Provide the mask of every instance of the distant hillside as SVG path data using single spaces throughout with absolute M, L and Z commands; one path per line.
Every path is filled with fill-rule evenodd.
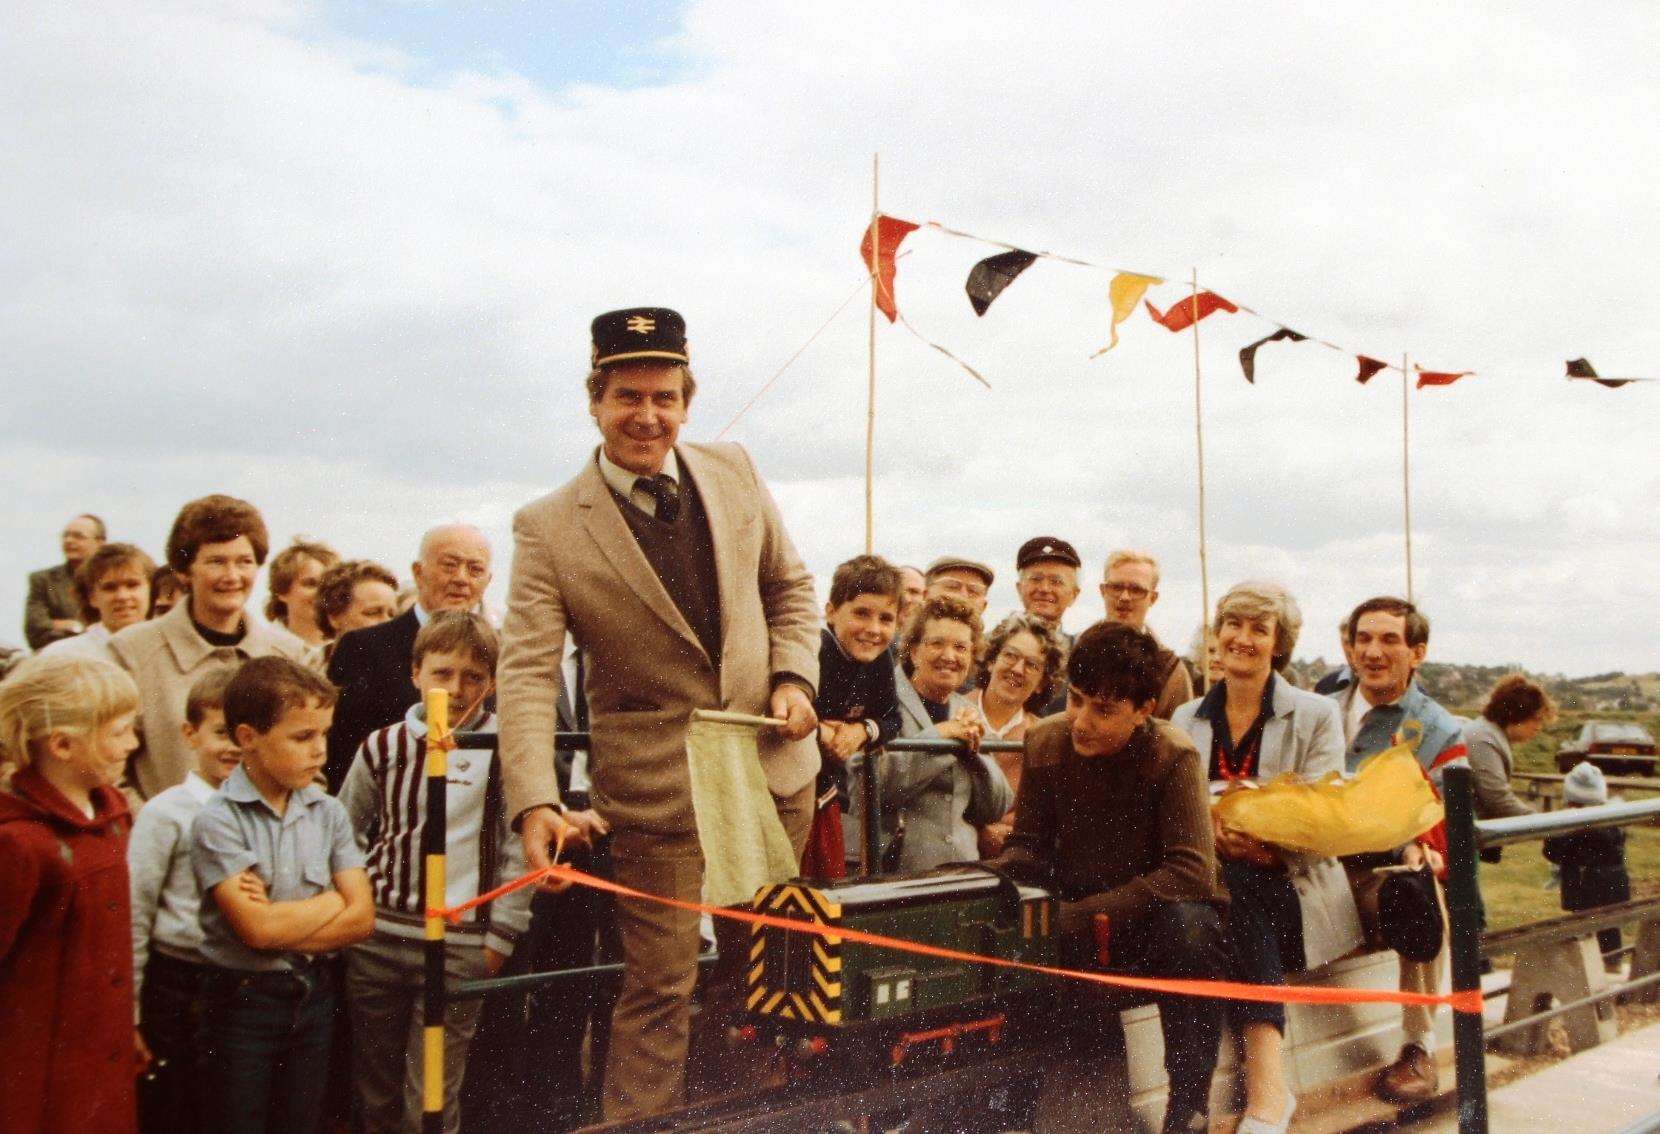
M 1577 678 L 1556 675 L 1527 674 L 1542 683 L 1564 710 L 1589 712 L 1650 712 L 1660 710 L 1660 673 L 1630 674 L 1614 672 Z M 1479 710 L 1492 686 L 1506 674 L 1528 671 L 1517 665 L 1488 666 L 1430 662 L 1424 665 L 1419 678 L 1428 692 L 1445 705 Z M 1307 688 L 1336 665 L 1318 658 L 1309 661 L 1295 660 L 1290 667 L 1295 681 Z

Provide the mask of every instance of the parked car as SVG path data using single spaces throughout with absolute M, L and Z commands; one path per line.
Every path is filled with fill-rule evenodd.
M 1582 761 L 1587 761 L 1608 774 L 1653 776 L 1660 751 L 1652 735 L 1642 726 L 1627 722 L 1592 721 L 1585 724 L 1574 741 L 1564 742 L 1556 757 L 1558 771 L 1565 773 Z

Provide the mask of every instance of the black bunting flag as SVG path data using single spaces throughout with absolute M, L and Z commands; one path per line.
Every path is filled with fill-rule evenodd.
M 978 316 L 983 316 L 995 299 L 1037 258 L 1036 254 L 1017 249 L 989 257 L 975 264 L 968 276 L 965 287 L 970 302 Z
M 1629 383 L 1628 380 L 1612 379 L 1601 379 L 1590 362 L 1585 357 L 1566 362 L 1566 372 L 1568 377 L 1592 380 L 1603 386 L 1610 388 L 1617 388 Z
M 1387 363 L 1365 356 L 1357 356 L 1359 367 L 1356 379 L 1359 384 L 1365 384 L 1376 374 L 1386 367 Z
M 1298 342 L 1305 341 L 1307 336 L 1288 328 L 1282 327 L 1271 334 L 1246 346 L 1239 351 L 1240 363 L 1245 377 L 1248 383 L 1254 384 L 1254 366 L 1256 352 L 1261 346 L 1274 341 L 1289 341 Z

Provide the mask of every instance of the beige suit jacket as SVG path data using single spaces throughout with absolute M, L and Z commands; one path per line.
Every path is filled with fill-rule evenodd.
M 519 510 L 514 519 L 515 548 L 498 673 L 501 766 L 509 814 L 559 800 L 553 758 L 562 652 L 569 632 L 585 651 L 590 720 L 590 769 L 595 807 L 614 826 L 678 835 L 695 831 L 684 742 L 692 708 L 765 714 L 775 675 L 789 672 L 817 685 L 820 615 L 812 580 L 783 527 L 778 509 L 743 448 L 729 444 L 678 446 L 680 468 L 696 482 L 710 523 L 723 628 L 719 673 L 651 568 L 593 460 L 567 485 Z M 820 762 L 814 736 L 787 743 L 763 730 L 759 755 L 773 795 L 792 795 L 813 780 Z
M 110 656 L 130 673 L 139 689 L 143 745 L 129 757 L 127 775 L 121 786 L 135 812 L 142 802 L 181 782 L 195 765 L 195 756 L 182 735 L 187 696 L 192 685 L 212 670 L 236 667 L 249 658 L 277 655 L 316 668 L 317 654 L 293 634 L 245 615 L 246 635 L 236 647 L 214 647 L 193 629 L 187 596 L 163 617 L 131 625 L 107 640 Z

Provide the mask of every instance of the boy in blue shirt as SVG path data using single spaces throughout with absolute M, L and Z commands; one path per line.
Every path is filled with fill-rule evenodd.
M 192 865 L 192 828 L 195 817 L 241 761 L 224 719 L 224 693 L 236 670 L 216 668 L 197 680 L 187 694 L 183 734 L 197 761 L 184 782 L 160 793 L 143 807 L 133 825 L 127 849 L 130 882 L 135 1005 L 140 1038 L 155 1061 L 139 1086 L 139 1128 L 147 1134 L 193 1134 L 196 1130 L 196 1029 L 200 1014 L 200 985 L 204 969 L 201 951 L 200 896 Z
M 244 760 L 200 811 L 192 828 L 192 862 L 201 894 L 202 954 L 208 965 L 202 981 L 202 1022 L 199 1038 L 202 1126 L 219 1134 L 315 1134 L 323 1111 L 336 991 L 325 955 L 370 935 L 374 912 L 363 860 L 344 807 L 315 784 L 325 762 L 336 691 L 318 674 L 278 655 L 245 662 L 225 690 L 224 718 Z
M 831 879 L 847 876 L 847 859 L 843 815 L 848 803 L 848 761 L 856 755 L 883 746 L 896 736 L 901 725 L 894 668 L 888 649 L 897 631 L 903 587 L 900 571 L 878 556 L 861 555 L 839 565 L 833 576 L 819 654 L 820 676 L 814 707 L 819 719 L 818 737 L 822 763 L 816 786 L 817 807 L 802 862 L 803 877 Z

